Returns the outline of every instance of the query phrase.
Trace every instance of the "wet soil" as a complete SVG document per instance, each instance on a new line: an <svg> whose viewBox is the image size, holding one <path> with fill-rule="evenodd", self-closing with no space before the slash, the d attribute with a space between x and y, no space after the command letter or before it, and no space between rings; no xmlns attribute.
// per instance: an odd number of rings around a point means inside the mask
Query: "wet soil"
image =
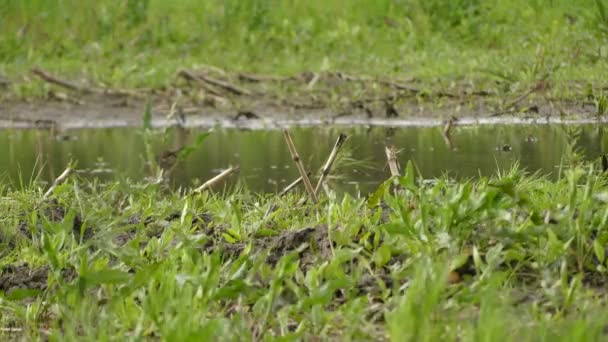
<svg viewBox="0 0 608 342"><path fill-rule="evenodd" d="M6 265L0 272L0 291L9 294L13 291L20 289L41 290L41 291L46 289L48 285L48 279L49 267L47 266L33 267L26 263L19 265ZM63 278L67 281L73 280L76 276L76 272L72 269L64 269L61 273Z"/></svg>
<svg viewBox="0 0 608 342"><path fill-rule="evenodd" d="M263 126L275 124L371 123L380 122L387 124L404 120L461 118L486 119L506 117L524 118L589 118L596 114L595 103L584 96L574 99L551 98L547 93L548 86L533 85L521 94L502 95L493 89L475 89L466 83L434 86L411 80L406 81L348 75L340 72L311 73L306 72L289 77L278 77L222 72L215 70L185 70L176 75L170 86L161 89L119 90L88 88L67 89L59 84L51 82L50 91L42 98L24 100L8 96L0 102L0 126L17 128L48 127L71 128L140 126L147 98L152 100L153 125L158 126L178 125L191 126Z"/></svg>

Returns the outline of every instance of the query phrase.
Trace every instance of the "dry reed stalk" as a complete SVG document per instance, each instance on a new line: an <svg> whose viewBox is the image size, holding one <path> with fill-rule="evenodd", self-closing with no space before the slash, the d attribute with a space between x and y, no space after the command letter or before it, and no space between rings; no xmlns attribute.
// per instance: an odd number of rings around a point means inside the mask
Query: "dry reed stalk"
<svg viewBox="0 0 608 342"><path fill-rule="evenodd" d="M239 170L239 166L235 166L231 166L227 169L221 172L221 173L205 182L205 183L193 191L197 192L201 192L209 189L226 179L226 178Z"/></svg>
<svg viewBox="0 0 608 342"><path fill-rule="evenodd" d="M67 179L72 172L73 171L71 167L68 167L56 178L51 186L43 196L43 200L47 198L51 195L55 188L67 180Z"/></svg>
<svg viewBox="0 0 608 342"><path fill-rule="evenodd" d="M319 201L305 169L291 137L288 131L284 129L283 133L291 155L292 159L296 165L300 174L302 178L306 189L309 195L315 204Z"/></svg>
<svg viewBox="0 0 608 342"><path fill-rule="evenodd" d="M385 149L387 160L391 174L391 176L395 177L399 177L400 175L400 170L399 165L397 159L397 151L395 147L393 146L386 146Z"/></svg>
<svg viewBox="0 0 608 342"><path fill-rule="evenodd" d="M87 93L93 92L92 90L84 87L79 86L71 82L64 80L52 75L45 71L38 68L33 68L31 71L32 73L40 78L45 81L65 88L76 91Z"/></svg>
<svg viewBox="0 0 608 342"><path fill-rule="evenodd" d="M252 95L252 92L248 90L229 83L225 81L220 80L204 75L200 74L196 74L191 71L187 70L182 70L178 72L178 75L190 80L195 80L204 84L222 88L236 95ZM217 95L221 96L225 94L218 93Z"/></svg>
<svg viewBox="0 0 608 342"><path fill-rule="evenodd" d="M294 181L285 187L278 195L280 197L284 196L285 195L297 187L303 181L303 177L300 176ZM311 176L311 172L308 172L307 175L309 177Z"/></svg>
<svg viewBox="0 0 608 342"><path fill-rule="evenodd" d="M325 179L329 175L332 166L336 158L341 147L348 137L345 134L341 133L340 134L327 160L322 170L322 172L317 184L314 190L317 195L321 186Z"/></svg>

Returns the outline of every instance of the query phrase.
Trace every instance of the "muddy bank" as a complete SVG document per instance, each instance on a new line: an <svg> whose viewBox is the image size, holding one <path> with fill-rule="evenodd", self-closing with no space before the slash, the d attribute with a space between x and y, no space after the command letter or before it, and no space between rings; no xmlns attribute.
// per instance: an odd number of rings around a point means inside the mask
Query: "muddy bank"
<svg viewBox="0 0 608 342"><path fill-rule="evenodd" d="M9 96L0 103L0 126L6 128L54 127L65 128L110 127L132 127L141 125L146 101L152 101L153 126L181 125L193 127L212 126L254 128L269 128L293 125L312 125L331 124L399 126L436 125L451 117L459 118L461 124L559 122L594 120L597 116L597 107L594 101L583 95L568 99L553 98L548 93L549 85L534 85L520 94L501 94L491 89L476 89L465 83L446 86L424 84L415 80L394 80L376 77L355 76L337 72L303 73L288 77L279 77L227 72L215 70L182 70L163 89L140 89L126 90L101 88L89 85L80 85L36 69L32 73L36 82L44 83L49 90L42 98L24 100Z"/></svg>
<svg viewBox="0 0 608 342"><path fill-rule="evenodd" d="M598 117L586 106L572 107L572 114L564 115L547 113L543 115L535 114L515 114L495 115L469 111L461 111L459 116L452 115L446 110L430 111L425 115L404 115L392 118L360 115L356 113L338 116L332 115L331 109L293 111L286 107L283 111L276 108L259 109L255 118L236 118L238 112L218 111L202 108L198 112L190 114L183 120L168 118L160 110L153 113L152 126L159 128L179 125L183 127L214 127L252 129L276 129L295 126L303 127L324 125L349 126L361 125L387 127L426 127L443 125L448 118L457 117L456 125L544 124L569 124L604 123L608 121L605 116ZM103 103L93 103L77 106L51 102L33 104L17 103L6 105L0 110L0 129L16 129L49 128L66 129L139 127L142 123L140 108L134 107L117 108L109 106L104 108Z"/></svg>

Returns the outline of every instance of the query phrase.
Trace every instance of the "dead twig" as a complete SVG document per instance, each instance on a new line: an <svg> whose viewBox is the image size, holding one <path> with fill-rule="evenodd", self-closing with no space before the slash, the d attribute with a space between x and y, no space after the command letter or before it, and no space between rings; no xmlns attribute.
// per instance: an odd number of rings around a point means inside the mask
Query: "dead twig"
<svg viewBox="0 0 608 342"><path fill-rule="evenodd" d="M67 167L54 181L50 188L49 188L43 196L43 200L47 198L52 194L56 187L64 183L72 172L73 171L71 167Z"/></svg>
<svg viewBox="0 0 608 342"><path fill-rule="evenodd" d="M285 187L278 195L280 197L284 196L285 195L297 187L303 181L303 177L300 176L300 177ZM307 175L309 177L311 176L311 172L308 172Z"/></svg>
<svg viewBox="0 0 608 342"><path fill-rule="evenodd" d="M236 166L231 166L216 176L210 179L203 184L193 191L197 192L201 192L210 189L214 186L223 181L231 175L239 170L239 166L238 165Z"/></svg>
<svg viewBox="0 0 608 342"><path fill-rule="evenodd" d="M90 93L94 92L91 89L77 85L69 81L64 80L57 77L45 71L38 68L33 68L31 71L32 73L40 78L45 81L68 89L85 93Z"/></svg>
<svg viewBox="0 0 608 342"><path fill-rule="evenodd" d="M244 81L256 83L265 82L282 82L287 81L293 79L293 77L279 77L264 75L253 74L247 73L239 73L238 76L239 80Z"/></svg>
<svg viewBox="0 0 608 342"><path fill-rule="evenodd" d="M142 98L143 94L135 90L121 89L95 88L80 86L70 81L65 80L51 74L39 68L33 68L30 72L45 81L49 83L54 84L67 89L87 94L98 94L114 96L126 96L138 98Z"/></svg>
<svg viewBox="0 0 608 342"><path fill-rule="evenodd" d="M322 172L314 191L315 191L315 194L318 194L321 186L325 179L329 174L332 166L337 156L340 149L347 138L346 134L341 133L338 138L325 164L322 170Z"/></svg>
<svg viewBox="0 0 608 342"><path fill-rule="evenodd" d="M252 95L252 92L248 90L229 83L225 81L219 80L206 75L196 74L191 71L187 70L182 70L177 74L187 79L195 80L217 87L222 88L236 95L248 95L246 96ZM214 94L217 95L222 95L220 94Z"/></svg>
<svg viewBox="0 0 608 342"><path fill-rule="evenodd" d="M306 189L309 195L315 204L319 201L305 169L297 151L288 130L284 130L283 133L290 152L292 158L302 178Z"/></svg>
<svg viewBox="0 0 608 342"><path fill-rule="evenodd" d="M187 80L191 81L195 81L199 83L204 89L206 91L210 94L222 98L226 95L216 89L212 86L204 81L197 75L187 70L181 70L178 72L178 76L182 77Z"/></svg>
<svg viewBox="0 0 608 342"><path fill-rule="evenodd" d="M278 195L278 197L281 197L292 191L294 189L303 181L303 177L298 177L297 179L285 187ZM264 215L264 219L268 218L269 215L275 211L278 207L276 204L272 204L267 210ZM311 172L308 172L307 175L309 177L311 176Z"/></svg>

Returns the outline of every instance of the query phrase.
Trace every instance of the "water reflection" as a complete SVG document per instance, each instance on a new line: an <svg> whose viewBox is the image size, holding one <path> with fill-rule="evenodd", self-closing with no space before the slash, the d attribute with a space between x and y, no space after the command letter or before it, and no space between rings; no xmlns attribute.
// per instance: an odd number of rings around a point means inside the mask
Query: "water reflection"
<svg viewBox="0 0 608 342"><path fill-rule="evenodd" d="M334 128L295 128L291 130L295 144L307 169L317 172L322 166L341 131L349 136L332 176L329 180L331 186L338 191L367 192L372 190L389 175L384 150L385 145L394 145L399 151L398 160L403 166L409 159L414 162L425 178L433 178L445 174L457 178L467 178L494 174L500 169L509 168L517 161L528 170L555 176L568 142L577 139L576 146L587 159L596 158L607 148L602 125L574 126L456 126L445 132L445 127L421 128L382 128L378 127ZM70 160L76 160L80 174L104 180L119 176L135 180L149 176L143 137L136 129L87 129L74 131L56 132L52 130L0 130L0 173L7 182L19 183L20 175L26 183L39 172L39 180L51 180L60 174ZM183 162L177 162L176 154L203 132L176 127L155 135L152 148L158 163L168 169L173 184L193 186L212 177L230 165L240 165L239 181L255 191L276 192L298 177L280 131L258 131L216 130Z"/></svg>

